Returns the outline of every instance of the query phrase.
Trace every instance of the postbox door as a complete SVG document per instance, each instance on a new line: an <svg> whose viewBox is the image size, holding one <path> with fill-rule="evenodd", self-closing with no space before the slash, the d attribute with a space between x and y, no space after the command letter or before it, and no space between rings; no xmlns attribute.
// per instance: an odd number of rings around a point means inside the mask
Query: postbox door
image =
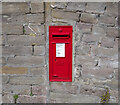
<svg viewBox="0 0 120 105"><path fill-rule="evenodd" d="M50 81L55 81L68 82L72 82L72 26L50 26L49 29L49 77Z"/></svg>
<svg viewBox="0 0 120 105"><path fill-rule="evenodd" d="M53 51L52 49L53 53L52 52L53 59L53 65L55 65L51 67L53 67L52 70L52 77L56 79L56 78L59 79L69 79L70 77L70 59L69 61L70 54L69 50L70 48L70 44L68 43L53 43L52 46Z"/></svg>

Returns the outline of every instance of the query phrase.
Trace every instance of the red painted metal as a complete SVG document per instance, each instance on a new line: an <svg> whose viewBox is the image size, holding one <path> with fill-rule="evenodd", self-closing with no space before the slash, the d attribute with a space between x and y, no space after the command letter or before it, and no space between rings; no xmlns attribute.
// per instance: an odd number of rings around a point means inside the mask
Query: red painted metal
<svg viewBox="0 0 120 105"><path fill-rule="evenodd" d="M49 26L49 80L52 81L70 82L72 82L72 26ZM62 44L64 43L65 45L65 56L60 57L56 57L56 45Z"/></svg>

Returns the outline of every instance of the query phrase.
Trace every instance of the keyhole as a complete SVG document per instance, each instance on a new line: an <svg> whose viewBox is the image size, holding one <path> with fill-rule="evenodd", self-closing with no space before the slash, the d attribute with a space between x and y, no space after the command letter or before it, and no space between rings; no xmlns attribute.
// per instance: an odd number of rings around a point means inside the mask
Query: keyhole
<svg viewBox="0 0 120 105"><path fill-rule="evenodd" d="M55 60L56 62L56 59Z"/></svg>

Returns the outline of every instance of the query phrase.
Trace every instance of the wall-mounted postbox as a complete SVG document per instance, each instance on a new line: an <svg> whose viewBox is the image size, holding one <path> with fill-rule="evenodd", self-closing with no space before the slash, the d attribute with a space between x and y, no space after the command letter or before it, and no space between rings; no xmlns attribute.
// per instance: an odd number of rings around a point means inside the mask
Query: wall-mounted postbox
<svg viewBox="0 0 120 105"><path fill-rule="evenodd" d="M49 77L50 81L58 81L71 82L72 80L72 26L49 26Z"/></svg>

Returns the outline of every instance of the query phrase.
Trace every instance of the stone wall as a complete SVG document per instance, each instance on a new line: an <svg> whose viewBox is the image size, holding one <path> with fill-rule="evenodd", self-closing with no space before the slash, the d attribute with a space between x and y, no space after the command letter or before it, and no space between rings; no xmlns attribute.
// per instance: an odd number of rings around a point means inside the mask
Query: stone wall
<svg viewBox="0 0 120 105"><path fill-rule="evenodd" d="M3 86L2 93L3 103L15 103L14 95L18 95L17 103L74 103L100 103L101 99L101 96L105 96L107 90L110 95L109 103L118 103L118 38L118 26L117 22L118 18L118 3L93 3L87 2L81 3L67 2L47 3L49 2L43 3L25 2L21 3L3 2L2 5L2 41L1 45L2 49L2 62ZM49 47L49 31L48 29L49 25L73 25L73 82L49 82L49 69L48 65Z"/></svg>

